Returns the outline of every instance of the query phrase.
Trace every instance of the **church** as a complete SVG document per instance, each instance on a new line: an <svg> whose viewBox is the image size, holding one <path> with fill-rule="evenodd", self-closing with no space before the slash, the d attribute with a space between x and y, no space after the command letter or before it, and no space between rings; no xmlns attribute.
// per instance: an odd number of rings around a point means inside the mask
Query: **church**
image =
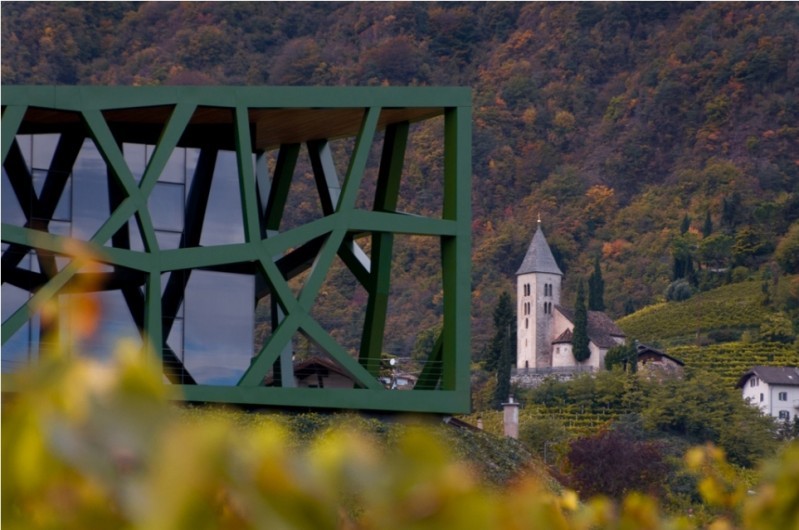
<svg viewBox="0 0 799 530"><path fill-rule="evenodd" d="M611 347L625 343L626 335L604 312L588 311L587 328L589 340L590 357L582 362L577 362L572 352L572 335L574 327L574 308L561 306L561 288L563 275L546 240L539 219L537 228L521 265L516 273L517 279L517 369L524 370L560 369L566 371L570 369L604 370L605 355Z"/></svg>

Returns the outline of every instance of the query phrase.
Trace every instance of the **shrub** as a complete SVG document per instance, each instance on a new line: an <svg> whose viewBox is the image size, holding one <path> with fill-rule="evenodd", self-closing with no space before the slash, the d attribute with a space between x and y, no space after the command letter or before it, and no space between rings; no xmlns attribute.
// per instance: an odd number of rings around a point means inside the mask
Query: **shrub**
<svg viewBox="0 0 799 530"><path fill-rule="evenodd" d="M766 316L759 330L759 336L761 341L766 342L776 342L788 344L793 342L796 337L793 328L793 324L788 316L783 313L774 313Z"/></svg>
<svg viewBox="0 0 799 530"><path fill-rule="evenodd" d="M603 494L619 499L632 491L645 492L653 495L661 493L662 477L673 471L666 461L658 443L651 441L638 441L620 432L611 430L598 433L597 435L576 440L571 443L568 452L568 459L571 470L569 477L576 490L584 496Z"/></svg>
<svg viewBox="0 0 799 530"><path fill-rule="evenodd" d="M672 301L683 301L689 299L693 294L693 289L688 281L684 279L680 279L673 282L669 285L665 294L667 300Z"/></svg>
<svg viewBox="0 0 799 530"><path fill-rule="evenodd" d="M720 329L708 332L708 338L716 343L721 343L732 342L740 340L741 334L741 330L729 329Z"/></svg>
<svg viewBox="0 0 799 530"><path fill-rule="evenodd" d="M177 414L155 362L143 362L139 352L130 347L113 363L100 364L79 358L43 360L38 370L15 379L22 391L2 404L2 526L11 530L111 528L147 529L276 528L316 529L553 528L572 530L591 528L692 528L694 523L709 527L760 529L793 527L799 513L799 446L792 446L766 469L766 482L756 486L746 481L725 461L724 452L711 446L688 453L688 468L695 472L704 504L715 511L699 521L664 516L653 498L629 493L619 504L597 497L580 502L574 491L545 484L539 475L529 474L500 491L480 480L472 467L455 457L470 446L493 452L494 443L488 436L463 433L446 443L433 431L412 426L381 438L368 435L360 426L370 426L375 420L354 419L340 428L320 416L265 418L261 415L189 408ZM657 484L662 474L652 475L664 463L659 445L607 433L574 447L575 474L587 483L607 481L609 491L622 492ZM638 460L627 472L624 485L614 470L588 470L611 454L622 467ZM502 474L526 467L527 459L516 458L500 464ZM308 437L299 444L286 425L293 424Z"/></svg>
<svg viewBox="0 0 799 530"><path fill-rule="evenodd" d="M789 274L799 273L799 222L795 222L790 228L787 234L781 239L776 248L774 256L777 262L784 271Z"/></svg>

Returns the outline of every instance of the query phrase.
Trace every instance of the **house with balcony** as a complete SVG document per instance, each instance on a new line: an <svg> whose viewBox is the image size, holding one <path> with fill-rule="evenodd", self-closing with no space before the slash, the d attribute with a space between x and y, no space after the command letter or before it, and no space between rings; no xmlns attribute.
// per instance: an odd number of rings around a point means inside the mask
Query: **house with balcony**
<svg viewBox="0 0 799 530"><path fill-rule="evenodd" d="M770 415L780 420L793 421L799 411L799 368L795 367L761 366L755 366L745 373L739 380L737 385L742 391L743 398L751 404L758 407L765 414Z"/></svg>

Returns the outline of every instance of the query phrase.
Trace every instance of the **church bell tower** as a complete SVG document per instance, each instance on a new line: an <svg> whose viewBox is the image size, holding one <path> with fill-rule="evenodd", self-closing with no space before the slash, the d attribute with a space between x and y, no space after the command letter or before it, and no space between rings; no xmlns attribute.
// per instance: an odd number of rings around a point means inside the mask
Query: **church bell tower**
<svg viewBox="0 0 799 530"><path fill-rule="evenodd" d="M561 284L563 274L557 264L541 228L541 222L539 217L536 230L523 261L516 274L517 278L517 368L522 370L526 368L544 368L552 366L552 343L553 307L560 303Z"/></svg>

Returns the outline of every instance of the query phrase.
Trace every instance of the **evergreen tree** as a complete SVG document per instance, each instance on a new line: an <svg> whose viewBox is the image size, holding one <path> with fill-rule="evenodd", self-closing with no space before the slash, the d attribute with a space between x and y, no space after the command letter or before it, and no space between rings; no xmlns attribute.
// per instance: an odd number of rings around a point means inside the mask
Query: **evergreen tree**
<svg viewBox="0 0 799 530"><path fill-rule="evenodd" d="M690 228L691 220L691 218L686 214L683 219L681 223L680 230L681 235L683 235L687 233Z"/></svg>
<svg viewBox="0 0 799 530"><path fill-rule="evenodd" d="M485 366L488 371L496 371L497 383L492 400L495 408L501 408L501 404L507 401L510 393L510 384L511 368L514 356L515 332L514 326L515 320L509 293L503 292L500 296L493 315L494 321L495 333L490 346Z"/></svg>
<svg viewBox="0 0 799 530"><path fill-rule="evenodd" d="M634 302L630 299L627 299L627 300L624 305L624 315L628 315L631 314L636 311Z"/></svg>
<svg viewBox="0 0 799 530"><path fill-rule="evenodd" d="M589 340L587 330L588 320L583 283L582 279L578 285L577 295L574 313L574 327L572 340L573 352L575 359L579 362L583 362L590 357Z"/></svg>
<svg viewBox="0 0 799 530"><path fill-rule="evenodd" d="M621 366L625 372L637 373L637 348L634 341L630 341L626 344L620 344L609 349L605 358L605 368L610 371L615 366Z"/></svg>
<svg viewBox="0 0 799 530"><path fill-rule="evenodd" d="M496 373L497 381L494 393L493 400L494 407L499 410L502 408L502 404L508 401L510 395L511 385L511 366L512 362L511 358L510 337L509 335L506 340L507 347L502 349Z"/></svg>
<svg viewBox="0 0 799 530"><path fill-rule="evenodd" d="M742 221L742 201L740 193L736 191L732 193L729 197L725 197L722 202L722 213L721 222L722 226L728 230L728 232L734 232L734 230Z"/></svg>
<svg viewBox="0 0 799 530"><path fill-rule="evenodd" d="M493 319L495 332L487 351L484 364L484 368L488 371L494 372L499 369L505 349L509 349L510 337L512 331L515 326L515 317L513 308L511 298L508 292L504 291L500 296L493 313Z"/></svg>
<svg viewBox="0 0 799 530"><path fill-rule="evenodd" d="M589 287L588 296L588 309L596 311L605 311L604 296L604 282L601 271L599 258L598 255L595 259L593 272L590 276L588 282Z"/></svg>
<svg viewBox="0 0 799 530"><path fill-rule="evenodd" d="M710 236L713 232L713 225L709 209L706 213L706 215L702 230L703 237L706 238Z"/></svg>

